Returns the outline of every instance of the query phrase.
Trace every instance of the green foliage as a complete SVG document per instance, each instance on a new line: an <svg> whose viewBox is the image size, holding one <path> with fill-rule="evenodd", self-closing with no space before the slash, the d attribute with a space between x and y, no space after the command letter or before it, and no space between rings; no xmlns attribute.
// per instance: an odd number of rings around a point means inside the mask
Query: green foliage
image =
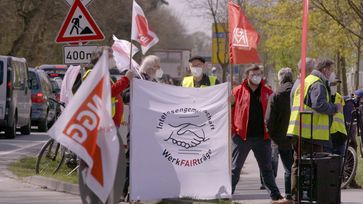
<svg viewBox="0 0 363 204"><path fill-rule="evenodd" d="M274 65L275 69L288 66L295 69L300 58L301 48L301 37L302 25L303 5L302 1L288 0L272 1L274 0L258 1L258 2L250 0L245 5L247 15L259 32L261 37L260 46L259 50L265 58L265 63ZM352 63L354 52L354 46L352 43L352 36L328 15L310 4L309 15L307 56L315 58L322 57L327 57L334 60L336 53L339 51L342 56Z"/></svg>
<svg viewBox="0 0 363 204"><path fill-rule="evenodd" d="M356 174L355 178L357 183L358 184L363 187L363 160L360 154L359 155L359 150L358 153L358 165Z"/></svg>

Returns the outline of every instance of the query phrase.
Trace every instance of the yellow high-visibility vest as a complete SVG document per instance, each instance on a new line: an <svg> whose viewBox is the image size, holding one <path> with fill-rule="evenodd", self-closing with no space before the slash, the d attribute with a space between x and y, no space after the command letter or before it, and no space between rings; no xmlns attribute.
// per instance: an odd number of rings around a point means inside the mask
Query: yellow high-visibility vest
<svg viewBox="0 0 363 204"><path fill-rule="evenodd" d="M344 116L342 112L337 112L333 117L333 121L332 125L330 129L331 134L338 132L342 133L345 135L347 135L347 131L346 130ZM339 93L336 93L335 100L335 104L341 104L342 106L342 108L345 104L344 99Z"/></svg>
<svg viewBox="0 0 363 204"><path fill-rule="evenodd" d="M317 112L305 104L304 105L304 111L313 111L312 138L314 140L318 140L329 141L329 116L326 114L321 114ZM287 134L288 135L299 136L300 116L300 87L298 87L294 93L293 102ZM303 114L302 117L302 137L310 140L311 134L311 114ZM308 91L312 84L320 80L321 79L313 75L309 75L309 76L305 78L304 94L304 98L306 98ZM327 95L327 101L330 101L330 97L326 89Z"/></svg>
<svg viewBox="0 0 363 204"><path fill-rule="evenodd" d="M194 80L193 76L187 76L189 77L184 77L182 84L183 87L194 87ZM209 76L210 86L216 85L215 84L217 79L217 77L213 76ZM208 87L205 85L201 85L200 87L202 88L203 87Z"/></svg>

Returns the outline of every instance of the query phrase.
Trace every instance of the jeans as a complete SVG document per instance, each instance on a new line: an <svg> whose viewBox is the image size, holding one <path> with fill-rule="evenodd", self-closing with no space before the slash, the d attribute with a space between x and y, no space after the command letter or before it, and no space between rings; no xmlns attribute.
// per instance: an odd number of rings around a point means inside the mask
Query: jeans
<svg viewBox="0 0 363 204"><path fill-rule="evenodd" d="M275 178L277 177L279 154L283 164L284 170L284 178L285 192L285 196L287 197L291 197L291 169L293 162L293 152L292 148L286 149L278 148L278 146L272 142L271 149L272 147L272 156L271 154L272 162L272 170L273 168ZM261 184L264 185L262 182L262 174L261 177Z"/></svg>
<svg viewBox="0 0 363 204"><path fill-rule="evenodd" d="M249 138L245 141L242 140L239 135L235 135L232 139L233 140L232 147L233 151L232 154L232 194L234 193L235 189L240 177L241 170L247 157L250 150L252 150L256 159L265 184L272 200L276 200L282 197L276 184L275 179L273 173L271 162L271 140L265 140L262 138L252 138L254 137Z"/></svg>
<svg viewBox="0 0 363 204"><path fill-rule="evenodd" d="M278 168L279 154L279 150L277 145L272 141L271 144L272 153L271 157L272 161L272 167L274 174L275 179L277 176Z"/></svg>
<svg viewBox="0 0 363 204"><path fill-rule="evenodd" d="M290 197L291 195L291 170L293 162L293 152L292 148L288 149L278 149L285 172L284 173L285 194L285 196Z"/></svg>

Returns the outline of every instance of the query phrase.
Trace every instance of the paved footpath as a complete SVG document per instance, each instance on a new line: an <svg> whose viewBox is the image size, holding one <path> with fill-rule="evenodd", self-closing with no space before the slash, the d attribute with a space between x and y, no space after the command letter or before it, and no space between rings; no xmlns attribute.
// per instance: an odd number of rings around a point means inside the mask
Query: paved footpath
<svg viewBox="0 0 363 204"><path fill-rule="evenodd" d="M250 152L243 168L240 180L236 188L236 191L233 197L233 202L244 204L266 204L271 203L270 197L266 190L260 190L260 185L259 172L257 162L254 157L253 152ZM341 198L343 204L363 204L363 189L348 189L346 190L342 190L342 200ZM283 175L284 171L281 160L279 162L277 181L276 181L281 193L284 195L284 186Z"/></svg>

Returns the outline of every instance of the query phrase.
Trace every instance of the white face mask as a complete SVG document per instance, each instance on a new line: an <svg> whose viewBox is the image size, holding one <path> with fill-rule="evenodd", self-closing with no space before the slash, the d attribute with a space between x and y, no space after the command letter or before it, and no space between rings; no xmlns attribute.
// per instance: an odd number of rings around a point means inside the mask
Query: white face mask
<svg viewBox="0 0 363 204"><path fill-rule="evenodd" d="M157 70L155 74L155 77L158 78L162 78L163 74L163 70L161 68Z"/></svg>
<svg viewBox="0 0 363 204"><path fill-rule="evenodd" d="M330 86L331 94L332 95L336 95L337 91L337 86Z"/></svg>
<svg viewBox="0 0 363 204"><path fill-rule="evenodd" d="M191 67L190 70L191 68L191 72L193 76L198 77L202 76L203 72L203 69L200 67Z"/></svg>
<svg viewBox="0 0 363 204"><path fill-rule="evenodd" d="M250 79L253 84L258 85L259 85L262 79L262 77L260 76L254 76Z"/></svg>

